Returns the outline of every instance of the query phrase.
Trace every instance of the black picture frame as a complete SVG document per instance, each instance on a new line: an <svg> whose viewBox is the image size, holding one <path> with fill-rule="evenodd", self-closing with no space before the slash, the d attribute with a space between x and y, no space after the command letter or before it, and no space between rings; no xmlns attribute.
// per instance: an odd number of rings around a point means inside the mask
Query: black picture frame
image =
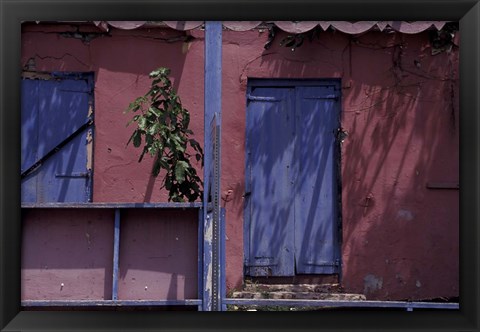
<svg viewBox="0 0 480 332"><path fill-rule="evenodd" d="M479 61L480 6L477 0L395 0L389 1L321 0L282 0L278 1L258 0L176 0L72 1L50 0L0 0L0 187L0 331L52 331L75 330L80 331L113 330L167 331L214 330L277 330L432 330L475 331L479 329L478 307L479 289L479 230L478 226L479 156ZM229 313L174 312L48 311L20 311L20 173L20 60L21 21L95 20L225 20L321 20L452 20L460 22L460 108L460 235L460 269L460 310L442 311L416 311L412 312L379 310L359 311L348 310L283 314L270 312L252 314L243 312Z"/></svg>

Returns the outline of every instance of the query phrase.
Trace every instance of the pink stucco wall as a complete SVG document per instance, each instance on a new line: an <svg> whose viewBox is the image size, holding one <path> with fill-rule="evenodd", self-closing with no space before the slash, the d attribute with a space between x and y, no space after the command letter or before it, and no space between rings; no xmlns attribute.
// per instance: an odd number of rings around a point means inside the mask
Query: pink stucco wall
<svg viewBox="0 0 480 332"><path fill-rule="evenodd" d="M347 291L364 293L371 299L419 299L458 296L459 268L459 192L454 189L427 189L429 182L454 183L459 182L459 164L458 49L432 56L427 32L415 35L372 32L357 37L331 32L320 33L320 38L293 51L276 43L267 51L263 47L267 40L267 31L252 30L247 32L223 31L222 119L223 123L222 197L227 213L227 288L232 289L241 285L243 276L243 213L246 86L248 78L342 78L342 127L349 132L341 151L342 209L343 241L342 250L343 270L342 283ZM193 129L198 140L203 142L203 79L204 44L203 31L197 30L189 32L193 37L186 42L181 40L182 32L165 29L112 30L108 36L101 36L88 42L61 36L60 32L76 30L71 26L26 25L22 30L22 66L33 57L38 71L95 71L94 198L96 202L154 202L167 200L165 192L160 191L160 181L149 177L151 161L137 163L139 150L125 146L132 129L124 127L130 117L122 112L134 98L146 92L149 85L148 72L160 66L171 67L174 83L185 107L191 112ZM80 31L100 31L93 27L81 26Z"/></svg>
<svg viewBox="0 0 480 332"><path fill-rule="evenodd" d="M74 213L64 209L57 210L53 214L48 210L23 210L22 215L22 251L21 294L22 300L95 300L110 299L112 294L113 238L113 210L78 210Z"/></svg>

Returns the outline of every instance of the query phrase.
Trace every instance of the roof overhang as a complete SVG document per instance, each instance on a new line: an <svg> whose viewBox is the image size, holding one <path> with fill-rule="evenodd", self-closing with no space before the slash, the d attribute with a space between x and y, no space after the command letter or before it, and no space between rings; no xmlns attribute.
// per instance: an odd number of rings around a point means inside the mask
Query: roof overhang
<svg viewBox="0 0 480 332"><path fill-rule="evenodd" d="M222 21L223 28L227 30L238 31L246 31L254 29L268 28L274 26L288 33L298 34L306 32L316 28L320 28L324 31L331 29L339 31L348 34L360 34L371 30L378 31L390 32L394 31L407 34L414 34L429 30L440 30L450 21L358 21L354 22L348 21ZM176 30L185 31L187 30L200 29L204 27L204 21L90 21L102 30L108 31L112 28L127 30L142 28L167 27ZM85 22L77 21L72 23L87 23ZM68 23L66 22L57 22L60 23Z"/></svg>

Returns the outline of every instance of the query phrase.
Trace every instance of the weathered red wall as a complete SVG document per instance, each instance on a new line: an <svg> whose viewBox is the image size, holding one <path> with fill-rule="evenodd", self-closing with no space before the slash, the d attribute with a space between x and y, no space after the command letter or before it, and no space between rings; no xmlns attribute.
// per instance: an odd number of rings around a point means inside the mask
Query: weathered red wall
<svg viewBox="0 0 480 332"><path fill-rule="evenodd" d="M22 300L112 300L112 284L114 221L114 209L39 209L35 208L22 210L22 245L21 280ZM141 300L194 299L198 297L198 209L121 209L121 213L118 296L118 300Z"/></svg>
<svg viewBox="0 0 480 332"><path fill-rule="evenodd" d="M119 300L194 299L198 298L197 288L198 266L198 243L197 228L198 210L192 209L186 211L168 210L160 211L152 209L143 210L137 209L124 211L122 218L120 249L119 283L118 296Z"/></svg>
<svg viewBox="0 0 480 332"><path fill-rule="evenodd" d="M21 299L26 300L94 300L111 299L112 292L113 240L113 211L103 210L78 210L74 212L60 208L53 214L48 210L22 210L22 246Z"/></svg>
<svg viewBox="0 0 480 332"><path fill-rule="evenodd" d="M269 51L262 48L267 40L267 31L254 30L247 32L224 31L222 96L223 146L222 172L223 204L227 211L227 288L241 286L243 270L243 213L246 86L248 77L267 78L342 78L342 126L349 134L342 147L343 286L350 292L363 292L371 299L417 299L458 296L459 250L458 245L459 199L458 190L426 189L426 182L459 182L458 104L458 50L432 56L428 34L407 35L372 32L356 37L334 32L321 33L319 40L308 42L294 51L278 45L278 41L286 35L281 34ZM160 191L160 182L150 177L150 161L137 163L139 151L125 145L133 128L124 127L130 117L122 112L134 98L146 92L149 86L148 73L159 66L171 67L175 85L185 107L191 111L193 129L198 140L203 142L203 31L192 31L189 42L177 41L182 32L160 29L112 30L110 35L97 38L85 43L78 39L61 37L58 32L76 30L70 26L29 25L24 27L22 41L22 65L34 57L38 71L95 71L94 202L145 202L166 201L166 194ZM92 27L80 27L85 31L99 31Z"/></svg>

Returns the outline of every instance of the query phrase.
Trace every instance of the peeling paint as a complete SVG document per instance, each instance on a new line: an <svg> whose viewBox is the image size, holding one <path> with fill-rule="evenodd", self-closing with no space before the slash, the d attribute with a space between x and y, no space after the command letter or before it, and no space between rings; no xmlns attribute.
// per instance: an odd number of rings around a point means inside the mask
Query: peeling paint
<svg viewBox="0 0 480 332"><path fill-rule="evenodd" d="M368 294L382 289L383 283L383 278L379 277L377 277L373 274L369 274L364 277L364 294Z"/></svg>
<svg viewBox="0 0 480 332"><path fill-rule="evenodd" d="M87 155L87 170L92 170L93 168L93 134L92 130L88 130L87 133L86 143Z"/></svg>
<svg viewBox="0 0 480 332"><path fill-rule="evenodd" d="M207 267L206 275L204 277L204 293L209 295L205 298L204 296L204 308L211 308L212 304L212 298L211 294L213 293L213 270L211 252L210 250L205 250L203 255L209 255L204 260ZM213 224L211 218L208 217L206 218L204 238L205 242L205 248L212 248L213 232Z"/></svg>
<svg viewBox="0 0 480 332"><path fill-rule="evenodd" d="M189 42L184 42L182 45L182 54L186 54L189 50L191 46L191 43Z"/></svg>

